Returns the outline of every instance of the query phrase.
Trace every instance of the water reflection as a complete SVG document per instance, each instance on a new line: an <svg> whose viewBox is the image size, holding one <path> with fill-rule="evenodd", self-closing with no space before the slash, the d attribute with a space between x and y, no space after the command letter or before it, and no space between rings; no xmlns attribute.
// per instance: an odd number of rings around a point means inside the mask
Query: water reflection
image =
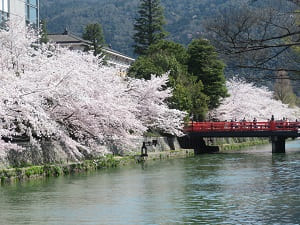
<svg viewBox="0 0 300 225"><path fill-rule="evenodd" d="M272 155L269 149L254 150L237 154L227 154L205 155L196 158L164 161L148 163L142 166L137 165L126 169L116 169L75 176L48 179L7 186L0 187L0 224L300 224L300 141L290 143L292 151L285 154Z"/></svg>

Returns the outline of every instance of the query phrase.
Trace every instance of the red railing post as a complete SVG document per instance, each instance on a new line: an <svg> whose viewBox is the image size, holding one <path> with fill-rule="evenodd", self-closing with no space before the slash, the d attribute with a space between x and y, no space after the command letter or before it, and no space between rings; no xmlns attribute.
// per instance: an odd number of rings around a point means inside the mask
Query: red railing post
<svg viewBox="0 0 300 225"><path fill-rule="evenodd" d="M271 120L270 123L270 129L271 131L275 131L276 129L276 125L274 120Z"/></svg>

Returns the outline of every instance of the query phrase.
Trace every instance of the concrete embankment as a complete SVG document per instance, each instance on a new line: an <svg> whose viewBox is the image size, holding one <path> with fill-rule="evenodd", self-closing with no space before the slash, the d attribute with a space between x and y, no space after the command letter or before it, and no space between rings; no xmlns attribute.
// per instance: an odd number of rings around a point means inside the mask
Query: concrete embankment
<svg viewBox="0 0 300 225"><path fill-rule="evenodd" d="M220 152L225 152L231 150L238 150L253 146L260 145L268 144L269 143L269 139L267 138L214 138L212 139L206 139L206 143L207 143L210 145L214 145L219 147Z"/></svg>

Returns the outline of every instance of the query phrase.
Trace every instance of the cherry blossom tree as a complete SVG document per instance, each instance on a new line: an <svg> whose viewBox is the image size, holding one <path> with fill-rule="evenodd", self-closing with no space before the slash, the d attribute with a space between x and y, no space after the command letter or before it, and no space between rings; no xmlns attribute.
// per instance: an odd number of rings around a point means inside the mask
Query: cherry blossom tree
<svg viewBox="0 0 300 225"><path fill-rule="evenodd" d="M137 105L138 111L137 115L144 125L151 129L158 130L164 133L175 135L181 135L181 130L183 118L184 114L180 111L175 109L169 109L167 105L165 100L172 95L172 88L165 88L168 81L168 74L163 75L158 77L153 75L150 80L139 79L135 79L129 78L129 87L130 93L135 99Z"/></svg>
<svg viewBox="0 0 300 225"><path fill-rule="evenodd" d="M252 83L248 83L244 81L237 78L233 78L227 82L227 86L230 96L230 97L224 99L221 105L217 109L212 111L211 114L214 117L219 119L223 121L226 120L230 121L231 119L235 119L239 120L245 118L251 121L255 118L261 121L266 121L267 119L271 119L271 115L274 115L275 119L282 119L283 117L287 118L292 121L300 117L300 109L296 107L294 108L289 108L288 105L284 104L280 101L273 99L273 93L265 87L257 87Z"/></svg>
<svg viewBox="0 0 300 225"><path fill-rule="evenodd" d="M25 28L18 23L10 21L8 25L8 29L0 30L0 87L0 158L4 156L9 149L16 149L20 152L20 147L7 141L19 138L27 140L38 148L41 142L57 140L69 147L66 153L71 159L78 159L83 158L82 149L88 152L96 150L98 145L112 145L127 149L132 144L130 139L142 136L147 129L154 129L167 133L177 135L181 134L181 130L185 113L177 110L169 109L164 101L172 95L172 90L165 87L168 80L168 74L161 77L153 76L151 80L137 80L118 76L118 70L104 65L101 60L89 53L73 51L50 44L37 44L38 37L32 29L25 32Z"/></svg>

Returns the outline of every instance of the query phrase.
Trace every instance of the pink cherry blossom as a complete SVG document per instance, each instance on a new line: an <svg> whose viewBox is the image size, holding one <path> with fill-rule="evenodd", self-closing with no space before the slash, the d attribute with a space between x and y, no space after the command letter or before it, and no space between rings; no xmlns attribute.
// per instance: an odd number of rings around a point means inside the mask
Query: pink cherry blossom
<svg viewBox="0 0 300 225"><path fill-rule="evenodd" d="M18 23L10 21L8 30L0 30L0 134L0 158L5 156L7 150L13 148L21 148L2 139L4 138L23 137L29 138L30 142L38 147L40 140L63 140L66 144L74 146L78 145L96 149L96 145L112 145L129 150L133 138L140 137L149 129L154 129L167 133L177 135L181 134L183 119L186 114L180 111L167 108L166 99L172 95L172 90L165 87L168 80L168 74L159 77L153 76L151 80L140 80L120 77L117 69L103 65L101 59L94 57L91 53L72 51L52 44L38 45L38 38L34 31L29 29L25 33L25 28ZM73 154L81 155L74 150Z"/></svg>

